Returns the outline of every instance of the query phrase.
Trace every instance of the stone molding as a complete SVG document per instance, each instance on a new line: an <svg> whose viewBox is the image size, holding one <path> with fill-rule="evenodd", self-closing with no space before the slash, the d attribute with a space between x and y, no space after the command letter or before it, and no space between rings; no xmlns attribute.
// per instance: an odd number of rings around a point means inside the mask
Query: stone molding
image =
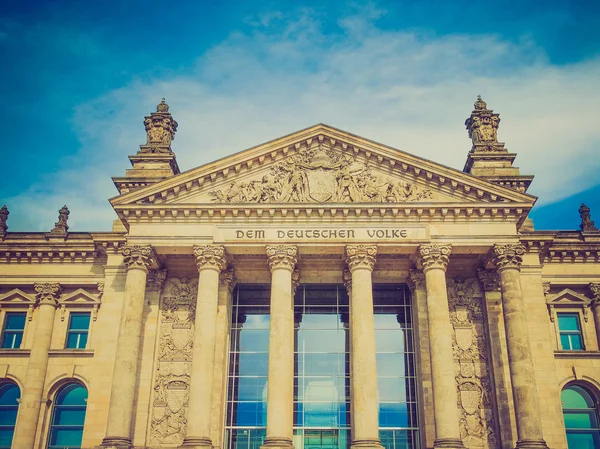
<svg viewBox="0 0 600 449"><path fill-rule="evenodd" d="M500 279L498 273L494 270L478 269L478 276L481 284L486 292L500 291Z"/></svg>
<svg viewBox="0 0 600 449"><path fill-rule="evenodd" d="M409 272L408 283L409 289L413 292L416 290L426 290L425 277L423 271L419 270L411 269Z"/></svg>
<svg viewBox="0 0 600 449"><path fill-rule="evenodd" d="M492 249L491 254L492 260L498 271L499 272L508 269L515 269L520 271L523 260L523 256L525 253L525 247L520 244L495 244Z"/></svg>
<svg viewBox="0 0 600 449"><path fill-rule="evenodd" d="M297 247L293 245L267 245L266 250L270 271L272 272L277 269L286 269L293 272L297 261Z"/></svg>
<svg viewBox="0 0 600 449"><path fill-rule="evenodd" d="M193 247L193 251L195 258L197 267L199 271L206 269L212 269L221 272L227 267L226 255L224 246L220 245L198 245Z"/></svg>
<svg viewBox="0 0 600 449"><path fill-rule="evenodd" d="M33 285L36 293L36 305L48 304L58 308L58 302L62 289L59 283L37 283Z"/></svg>
<svg viewBox="0 0 600 449"><path fill-rule="evenodd" d="M222 270L219 276L220 285L227 289L229 293L232 293L235 286L237 282L233 269Z"/></svg>
<svg viewBox="0 0 600 449"><path fill-rule="evenodd" d="M128 245L121 248L121 253L123 256L123 260L127 270L134 269L140 269L148 273L151 267L157 265L157 256L151 245Z"/></svg>
<svg viewBox="0 0 600 449"><path fill-rule="evenodd" d="M432 269L439 269L446 271L452 248L450 244L445 245L435 244L430 244L428 245L420 245L418 249L418 257L417 255L418 265L422 267L424 273Z"/></svg>
<svg viewBox="0 0 600 449"><path fill-rule="evenodd" d="M346 248L346 259L349 270L351 273L357 269L368 269L369 271L373 271L376 261L377 249L377 245L348 245Z"/></svg>

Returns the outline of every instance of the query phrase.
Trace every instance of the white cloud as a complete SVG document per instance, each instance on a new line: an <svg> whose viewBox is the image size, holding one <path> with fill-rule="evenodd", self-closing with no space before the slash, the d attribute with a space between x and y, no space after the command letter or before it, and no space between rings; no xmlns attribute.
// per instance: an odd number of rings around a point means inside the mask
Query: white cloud
<svg viewBox="0 0 600 449"><path fill-rule="evenodd" d="M127 155L133 154L144 140L142 118L165 95L180 129L173 145L182 171L319 122L326 123L462 170L470 144L464 125L477 94L481 94L491 107L502 115L499 136L511 152L519 153L516 162L523 174L537 175L530 192L540 196L540 204L555 201L597 184L600 138L598 106L600 102L600 60L596 59L566 66L552 66L535 43L525 40L516 44L491 35L459 35L441 36L378 29L366 17L376 18L380 11L340 19L341 33L327 33L308 10L291 20L279 13L266 14L248 23L255 25L248 33L237 32L199 58L192 71L166 79L139 80L81 106L73 120L82 143L81 152L70 159L62 172L51 176L62 181L47 192L42 183L9 200L10 207L31 218L20 221L24 230L43 230L51 228L60 206L66 202L72 210L70 222L74 230L107 230L114 216L106 200L116 194L109 177L122 175L128 166Z"/></svg>

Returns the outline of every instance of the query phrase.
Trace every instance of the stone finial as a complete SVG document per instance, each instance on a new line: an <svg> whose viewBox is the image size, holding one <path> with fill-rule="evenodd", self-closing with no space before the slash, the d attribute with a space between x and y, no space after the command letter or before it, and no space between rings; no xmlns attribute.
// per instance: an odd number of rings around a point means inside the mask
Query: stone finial
<svg viewBox="0 0 600 449"><path fill-rule="evenodd" d="M66 205L59 210L58 220L55 224L55 226L50 233L58 235L66 235L69 228L67 223L70 212Z"/></svg>
<svg viewBox="0 0 600 449"><path fill-rule="evenodd" d="M578 211L581 219L580 229L584 232L596 232L600 230L594 225L594 221L591 220L591 215L589 206L588 208L583 202Z"/></svg>
<svg viewBox="0 0 600 449"><path fill-rule="evenodd" d="M515 269L519 270L523 261L523 257L525 253L525 247L520 244L495 244L493 247L491 252L492 260L499 272L505 269Z"/></svg>
<svg viewBox="0 0 600 449"><path fill-rule="evenodd" d="M427 244L429 245L420 245L418 252L417 264L425 272L431 269L441 269L446 271L449 260L449 257L451 253L451 245Z"/></svg>
<svg viewBox="0 0 600 449"><path fill-rule="evenodd" d="M220 245L201 245L193 247L193 252L195 256L197 266L199 271L205 269L213 269L221 272L227 267L227 263L224 246Z"/></svg>
<svg viewBox="0 0 600 449"><path fill-rule="evenodd" d="M58 308L58 300L60 296L62 290L60 284L56 283L34 283L34 289L36 293L36 305L48 304Z"/></svg>
<svg viewBox="0 0 600 449"><path fill-rule="evenodd" d="M466 127L473 144L471 152L484 152L507 151L503 148L503 144L499 144L497 138L497 131L500 121L499 114L495 113L491 110L487 109L487 103L478 96L471 115L465 122Z"/></svg>
<svg viewBox="0 0 600 449"><path fill-rule="evenodd" d="M276 269L287 269L293 273L297 260L297 247L292 245L267 245L266 250L269 266L272 273Z"/></svg>
<svg viewBox="0 0 600 449"><path fill-rule="evenodd" d="M121 247L121 252L123 256L123 261L127 268L127 270L134 269L141 269L147 272L153 267L157 265L157 256L151 245L130 245Z"/></svg>
<svg viewBox="0 0 600 449"><path fill-rule="evenodd" d="M0 210L0 237L6 236L6 232L8 228L7 223L8 216L10 213L6 205L4 205Z"/></svg>
<svg viewBox="0 0 600 449"><path fill-rule="evenodd" d="M164 98L157 106L156 111L145 117L144 123L147 136L147 140L146 144L141 146L138 154L155 153L171 153L171 143L174 139L178 124L172 117L169 111L169 107Z"/></svg>
<svg viewBox="0 0 600 449"><path fill-rule="evenodd" d="M346 248L346 259L350 272L352 272L356 269L363 268L370 269L368 270L373 271L376 260L377 250L377 245L348 245Z"/></svg>

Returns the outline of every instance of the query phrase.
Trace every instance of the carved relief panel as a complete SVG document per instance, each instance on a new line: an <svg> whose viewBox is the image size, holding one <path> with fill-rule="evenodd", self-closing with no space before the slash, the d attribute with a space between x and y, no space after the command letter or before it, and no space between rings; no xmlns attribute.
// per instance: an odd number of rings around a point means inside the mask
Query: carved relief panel
<svg viewBox="0 0 600 449"><path fill-rule="evenodd" d="M157 354L157 359L152 406L150 440L151 444L159 444L167 446L176 446L181 444L185 435L191 368L195 313L198 278L168 278L161 296L160 311L160 327Z"/></svg>
<svg viewBox="0 0 600 449"><path fill-rule="evenodd" d="M464 279L460 278L447 279L450 316L453 329L453 351L459 404L461 440L467 449L486 448L499 448L497 423L494 411L494 402L492 381L488 368L491 364L487 348L488 344L484 325L483 306L483 295L480 290L479 283L475 278Z"/></svg>

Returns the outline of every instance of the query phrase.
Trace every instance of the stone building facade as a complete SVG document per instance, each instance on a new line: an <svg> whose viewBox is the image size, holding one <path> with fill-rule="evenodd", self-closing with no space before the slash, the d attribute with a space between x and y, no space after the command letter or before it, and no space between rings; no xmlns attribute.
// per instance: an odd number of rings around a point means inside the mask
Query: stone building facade
<svg viewBox="0 0 600 449"><path fill-rule="evenodd" d="M32 448L209 448L238 449L387 448L599 448L598 404L600 397L600 233L583 205L580 231L536 231L527 216L536 199L526 192L534 176L523 176L513 164L515 158L497 138L499 117L479 97L465 125L473 144L462 172L325 125L319 124L180 174L171 145L178 127L164 99L145 121L147 141L131 159L132 169L113 179L119 194L110 200L118 217L111 232L69 232L67 207L62 208L54 228L46 233L8 232L8 208L0 209L0 321L3 330L0 369L0 447Z"/></svg>

